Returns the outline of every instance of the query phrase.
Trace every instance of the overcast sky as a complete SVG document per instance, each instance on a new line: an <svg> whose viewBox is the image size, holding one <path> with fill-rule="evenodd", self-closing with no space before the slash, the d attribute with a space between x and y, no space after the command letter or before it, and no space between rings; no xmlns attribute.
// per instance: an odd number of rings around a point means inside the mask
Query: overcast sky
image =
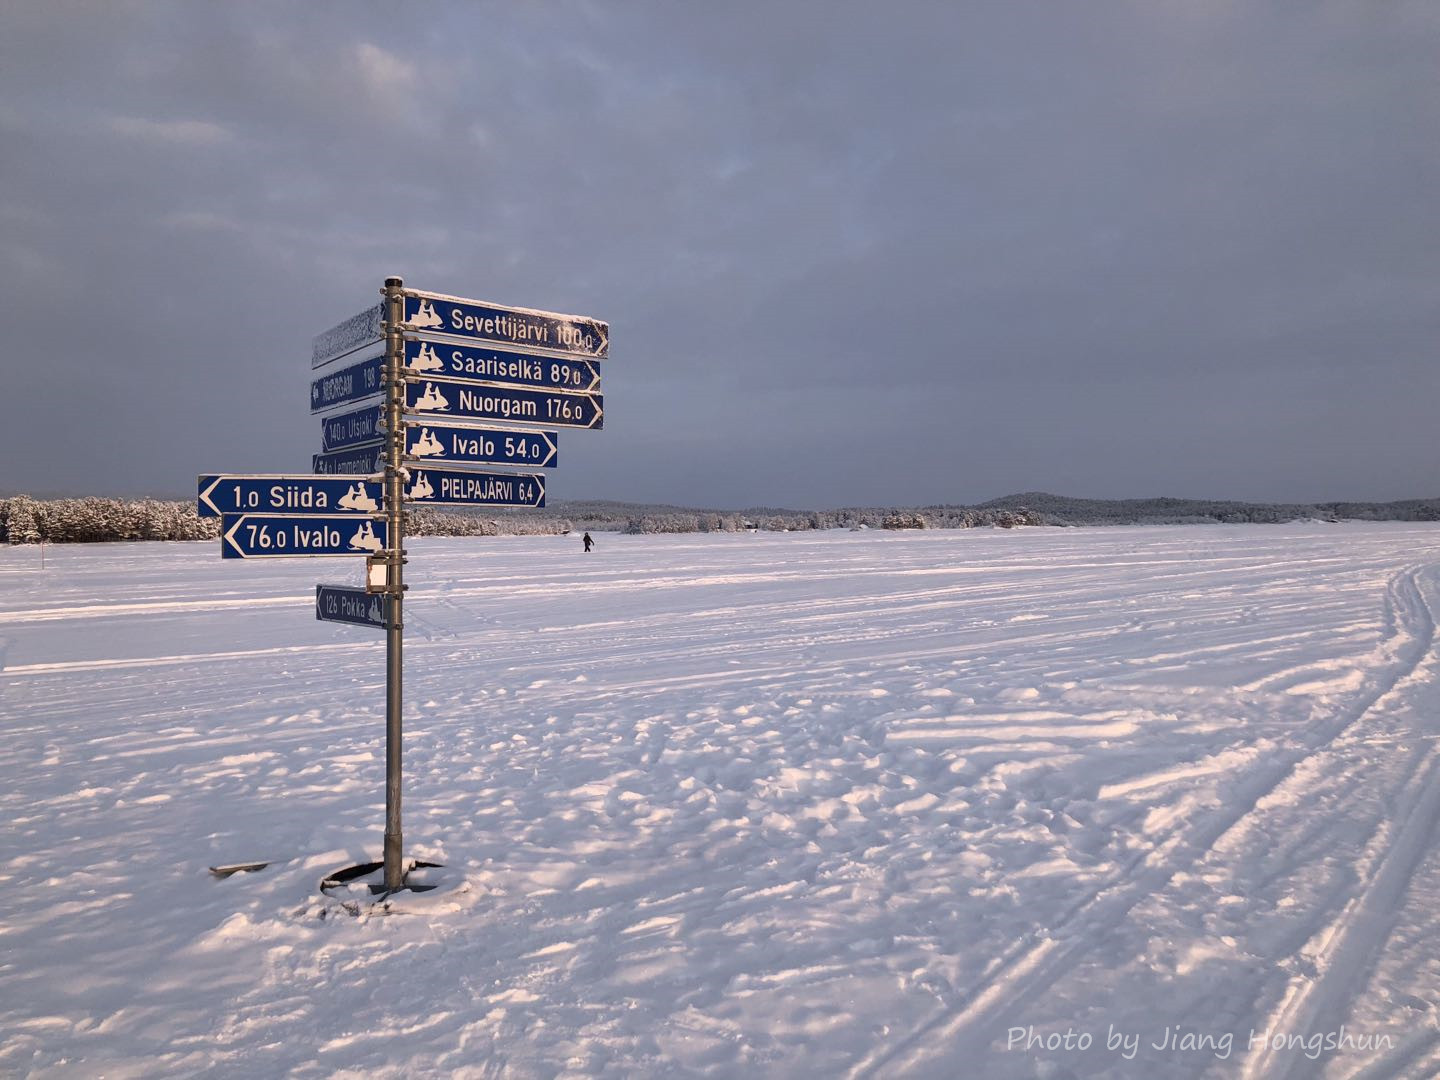
<svg viewBox="0 0 1440 1080"><path fill-rule="evenodd" d="M563 433L549 495L736 507L972 502L1027 489L1096 497L1168 495L1292 501L1440 496L1440 7L1431 0L1306 4L1176 0L956 3L297 3L8 0L0 10L0 359L5 382L1 490L187 495L200 471L307 472L321 429L308 410L310 338L373 302L386 274L417 288L607 319L604 431Z"/></svg>

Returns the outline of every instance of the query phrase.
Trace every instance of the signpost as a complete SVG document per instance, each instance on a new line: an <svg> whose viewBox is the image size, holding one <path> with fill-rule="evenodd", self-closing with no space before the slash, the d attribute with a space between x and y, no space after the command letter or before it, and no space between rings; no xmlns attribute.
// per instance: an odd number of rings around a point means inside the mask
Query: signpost
<svg viewBox="0 0 1440 1080"><path fill-rule="evenodd" d="M322 412L340 405L362 400L381 393L384 355L375 355L353 365L343 368L312 381L311 386L311 412Z"/></svg>
<svg viewBox="0 0 1440 1080"><path fill-rule="evenodd" d="M609 324L595 319L406 289L401 278L387 278L379 302L313 339L312 369L346 358L349 362L311 380L310 409L317 414L380 397L380 401L322 419L322 452L313 456L314 475L212 474L199 477L197 509L200 516L221 517L221 556L228 559L365 555L365 587L316 585L316 618L386 630L386 809L383 856L384 890L404 889L401 799L405 507L408 502L451 505L544 507L546 478L539 472L478 471L469 464L544 469L558 464L557 433L524 425L598 429L604 424L599 361L608 357ZM448 423L452 417L520 424L520 429Z"/></svg>
<svg viewBox="0 0 1440 1080"><path fill-rule="evenodd" d="M465 347L447 343L437 344L428 340L406 340L405 345L405 371L407 375L426 376L500 385L530 386L584 393L598 393L600 386L600 369L597 360L562 357L551 357L471 346Z"/></svg>
<svg viewBox="0 0 1440 1080"><path fill-rule="evenodd" d="M369 555L385 549L388 523L350 515L316 515L278 516L263 514L222 514L222 558L264 558L310 556Z"/></svg>
<svg viewBox="0 0 1440 1080"><path fill-rule="evenodd" d="M505 473L441 469L412 465L408 470L409 477L404 496L408 502L543 508L545 504L545 478L543 473Z"/></svg>
<svg viewBox="0 0 1440 1080"><path fill-rule="evenodd" d="M315 513L374 513L380 509L381 484L373 480L334 479L305 474L199 476L197 514L202 518L247 513L264 514Z"/></svg>
<svg viewBox="0 0 1440 1080"><path fill-rule="evenodd" d="M368 593L365 589L345 586L316 584L316 620L343 622L382 629L386 628L385 609L385 596Z"/></svg>
<svg viewBox="0 0 1440 1080"><path fill-rule="evenodd" d="M382 439L384 434L381 429L382 417L382 407L377 405L328 417L322 421L322 451L329 452L364 445Z"/></svg>
<svg viewBox="0 0 1440 1080"><path fill-rule="evenodd" d="M407 381L405 396L407 414L441 413L457 417L597 429L603 426L603 408L601 395L480 385L476 383L429 378Z"/></svg>
<svg viewBox="0 0 1440 1080"><path fill-rule="evenodd" d="M315 474L364 475L382 473L384 469L385 451L383 443L375 442L341 451L312 455L312 466Z"/></svg>
<svg viewBox="0 0 1440 1080"><path fill-rule="evenodd" d="M423 465L434 462L438 464L461 463L498 464L545 468L556 466L558 451L555 432L496 429L445 424L412 422L405 425L404 453L407 460Z"/></svg>
<svg viewBox="0 0 1440 1080"><path fill-rule="evenodd" d="M403 297L402 328L434 336L474 339L531 350L604 359L608 353L608 324L589 318L523 308L507 307L447 295L406 290Z"/></svg>

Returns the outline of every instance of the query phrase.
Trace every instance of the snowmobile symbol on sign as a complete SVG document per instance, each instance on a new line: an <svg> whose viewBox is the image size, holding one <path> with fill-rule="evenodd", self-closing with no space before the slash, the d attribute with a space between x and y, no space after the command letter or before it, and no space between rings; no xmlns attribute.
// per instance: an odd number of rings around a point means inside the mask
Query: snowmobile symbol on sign
<svg viewBox="0 0 1440 1080"><path fill-rule="evenodd" d="M409 321L409 325L416 328L431 329L442 325L442 321L435 311L432 302L427 299L420 301L418 309Z"/></svg>
<svg viewBox="0 0 1440 1080"><path fill-rule="evenodd" d="M419 437L409 449L409 453L415 457L444 456L444 450L442 446L429 429L425 427Z"/></svg>
<svg viewBox="0 0 1440 1080"><path fill-rule="evenodd" d="M434 411L449 411L449 402L431 382L427 382L423 392L414 403L413 408L417 410Z"/></svg>
<svg viewBox="0 0 1440 1080"><path fill-rule="evenodd" d="M378 503L366 492L364 483L357 482L338 500L340 508L362 512L374 512L378 510Z"/></svg>
<svg viewBox="0 0 1440 1080"><path fill-rule="evenodd" d="M375 552L382 550L383 545L376 536L371 522L365 521L349 541L350 548L358 551Z"/></svg>
<svg viewBox="0 0 1440 1080"><path fill-rule="evenodd" d="M423 374L442 370L444 366L430 342L419 342L414 356L408 361L407 370L412 373Z"/></svg>
<svg viewBox="0 0 1440 1080"><path fill-rule="evenodd" d="M410 490L405 493L405 498L419 500L428 499L434 497L434 490L424 472L417 472L415 476Z"/></svg>

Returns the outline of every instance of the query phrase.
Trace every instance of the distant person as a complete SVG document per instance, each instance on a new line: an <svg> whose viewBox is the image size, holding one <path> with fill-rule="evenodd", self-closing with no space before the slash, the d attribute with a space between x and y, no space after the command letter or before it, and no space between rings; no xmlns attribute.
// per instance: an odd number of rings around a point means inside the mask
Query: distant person
<svg viewBox="0 0 1440 1080"><path fill-rule="evenodd" d="M588 532L586 532L583 537L584 552L589 554L594 542Z"/></svg>

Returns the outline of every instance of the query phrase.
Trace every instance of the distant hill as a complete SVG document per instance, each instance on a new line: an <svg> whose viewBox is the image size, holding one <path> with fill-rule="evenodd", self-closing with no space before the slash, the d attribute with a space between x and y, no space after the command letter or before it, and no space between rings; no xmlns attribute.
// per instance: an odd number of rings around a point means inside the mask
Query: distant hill
<svg viewBox="0 0 1440 1080"><path fill-rule="evenodd" d="M923 506L863 507L856 506L816 510L768 507L753 507L740 510L602 500L552 500L545 510L475 511L494 517L507 515L570 519L578 523L623 523L640 517L707 516L756 522L781 518L796 526L812 519L838 519L839 524L886 513L915 513L942 526L944 519L1006 511L1024 515L1029 523L1060 525L1170 524L1187 523L1276 523L1300 520L1387 520L1420 521L1440 520L1440 498L1374 502L1339 501L1308 504L1256 503L1232 500L1204 500L1161 497L1134 499L1087 499L1041 492L1028 492L1009 495L976 504L930 504Z"/></svg>
<svg viewBox="0 0 1440 1080"><path fill-rule="evenodd" d="M611 502L556 502L543 514L570 519L579 527L648 532L720 531L747 528L799 530L842 527L931 528L1033 525L1081 526L1086 525L1241 523L1273 524L1304 520L1440 521L1440 498L1379 502L1329 502L1313 504L1252 503L1230 500L1200 500L1166 497L1114 500L1080 498L1029 491L975 504L939 504L897 507L853 507L815 511L766 508L732 511Z"/></svg>
<svg viewBox="0 0 1440 1080"><path fill-rule="evenodd" d="M1115 500L1085 499L1040 492L1029 492L1001 497L978 505L975 509L1027 510L1040 515L1046 524L1152 524L1225 522L1276 523L1308 519L1333 520L1383 520L1428 521L1440 520L1440 498L1377 502L1329 502L1309 504L1248 503L1239 501L1182 499L1167 497Z"/></svg>

